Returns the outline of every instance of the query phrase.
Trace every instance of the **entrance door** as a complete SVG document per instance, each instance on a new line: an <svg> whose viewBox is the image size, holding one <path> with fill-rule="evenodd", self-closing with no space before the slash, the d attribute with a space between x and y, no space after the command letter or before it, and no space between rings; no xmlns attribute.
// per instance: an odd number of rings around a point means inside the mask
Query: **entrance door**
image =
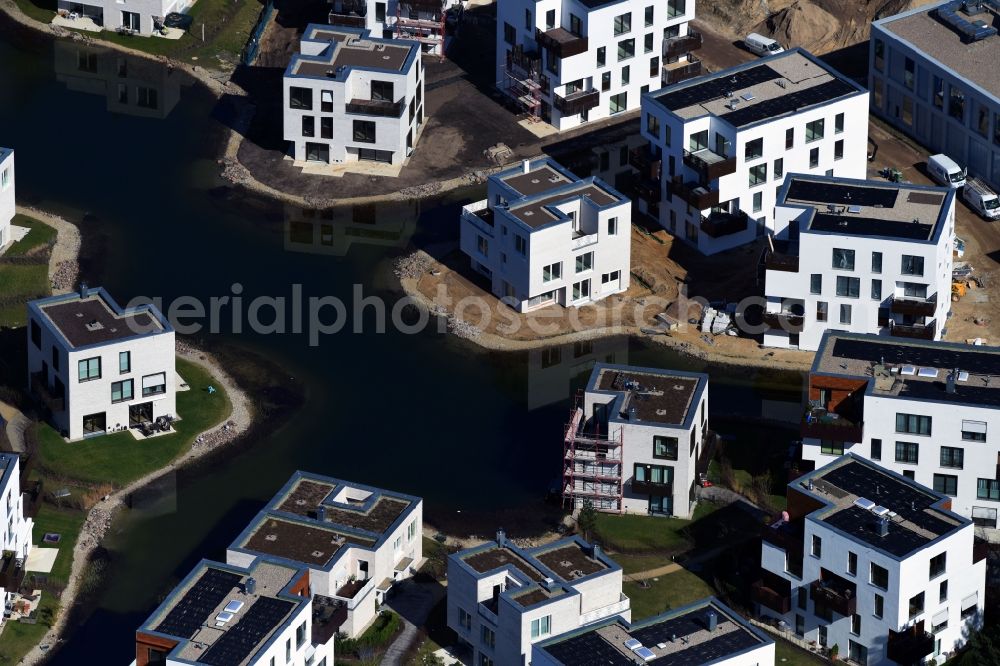
<svg viewBox="0 0 1000 666"><path fill-rule="evenodd" d="M129 406L129 426L134 427L144 423L150 423L153 419L153 402L147 402Z"/></svg>
<svg viewBox="0 0 1000 666"><path fill-rule="evenodd" d="M650 496L649 501L649 514L672 515L672 496Z"/></svg>
<svg viewBox="0 0 1000 666"><path fill-rule="evenodd" d="M92 434L104 433L106 429L106 416L104 412L83 416L83 432L85 436Z"/></svg>

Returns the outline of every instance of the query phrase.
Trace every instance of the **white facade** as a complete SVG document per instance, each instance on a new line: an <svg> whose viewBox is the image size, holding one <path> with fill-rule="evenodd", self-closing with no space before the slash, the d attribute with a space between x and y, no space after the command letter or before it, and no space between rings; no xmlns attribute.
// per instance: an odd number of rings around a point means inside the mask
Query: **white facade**
<svg viewBox="0 0 1000 666"><path fill-rule="evenodd" d="M631 623L619 617L553 638L533 645L530 662L534 666L577 666L582 663L654 662L660 658L688 666L769 666L775 665L775 642L761 630L754 627L714 597L710 597L650 618Z"/></svg>
<svg viewBox="0 0 1000 666"><path fill-rule="evenodd" d="M631 202L601 181L593 178L579 179L551 160L545 158L493 175L488 179L487 199L463 207L460 228L460 248L471 260L473 269L490 280L492 293L522 312L556 303L565 306L579 306L627 290L630 279Z"/></svg>
<svg viewBox="0 0 1000 666"><path fill-rule="evenodd" d="M185 666L194 663L239 663L248 666L268 666L279 663L291 666L334 666L335 633L313 626L322 609L315 609L316 599L311 593L309 572L277 561L260 558L241 568L204 560L176 587L135 633L136 657L131 666L162 664L168 666ZM194 615L203 609L201 604L209 598L217 603L201 617Z"/></svg>
<svg viewBox="0 0 1000 666"><path fill-rule="evenodd" d="M461 0L330 0L329 21L331 25L367 29L378 37L409 39L420 42L423 54L442 56L447 48L446 26L446 16L449 9L461 4Z"/></svg>
<svg viewBox="0 0 1000 666"><path fill-rule="evenodd" d="M1000 372L1000 349L939 342L907 341L894 338L840 334L831 331L821 345L809 379L810 418L803 425L802 459L821 466L842 451L860 455L950 496L952 509L991 531L997 527L997 511L1000 507L1000 483L997 479L996 466L1000 449L1000 411L992 400L997 389L989 385L986 379ZM948 390L949 378L957 367L959 373L952 392ZM839 340L846 340L854 348L840 351ZM822 414L837 414L833 421Z"/></svg>
<svg viewBox="0 0 1000 666"><path fill-rule="evenodd" d="M833 178L789 175L775 211L773 251L764 256L766 309L764 345L816 351L826 329L849 332L923 336L939 340L950 315L955 193L948 189ZM872 205L876 199L896 202L888 205ZM931 203L913 203L921 198Z"/></svg>
<svg viewBox="0 0 1000 666"><path fill-rule="evenodd" d="M164 18L172 12L185 13L194 3L187 0L104 0L100 1L58 0L56 8L93 19L94 23L108 30L123 32L136 35L149 36L157 29L162 28Z"/></svg>
<svg viewBox="0 0 1000 666"><path fill-rule="evenodd" d="M701 35L689 29L689 22L694 16L695 0L669 0L662 2L647 0L610 0L606 2L585 2L578 0L506 0L498 4L496 72L497 86L511 95L530 113L562 130L639 108L641 94L701 73L701 62L689 53L701 46Z"/></svg>
<svg viewBox="0 0 1000 666"><path fill-rule="evenodd" d="M230 565L247 566L257 557L277 558L282 561L308 567L312 593L327 598L329 606L336 609L337 629L352 639L361 635L377 616L378 608L395 583L412 576L422 563L422 499L319 475L297 472L227 550L226 560ZM373 522L368 516L389 515L380 522ZM305 548L304 544L316 545L313 554ZM270 534L278 535L278 539L267 539Z"/></svg>
<svg viewBox="0 0 1000 666"><path fill-rule="evenodd" d="M161 416L177 417L175 396L176 384L174 331L162 314L152 304L124 310L104 290L82 287L80 291L33 301L28 304L27 349L29 386L44 406L55 428L72 440L131 428L157 420Z"/></svg>
<svg viewBox="0 0 1000 666"><path fill-rule="evenodd" d="M474 664L523 664L532 651L532 645L552 637L610 617L621 616L627 621L631 615L629 598L622 593L622 572L620 567L601 552L599 547L590 545L578 538L566 539L534 549L522 549L509 542L501 529L496 541L450 555L448 565L447 623L458 635L460 641L474 650Z"/></svg>
<svg viewBox="0 0 1000 666"><path fill-rule="evenodd" d="M969 632L982 626L986 566L985 555L974 550L974 524L949 511L949 499L861 458L845 456L789 484L789 523L780 521L764 532L761 556L762 579L753 586L760 616L783 621L804 639L828 648L838 646L840 658L861 664L940 663L964 643ZM879 533L877 513L890 512L883 536ZM929 516L918 528L911 520L911 516ZM838 475L838 471L850 468L850 474Z"/></svg>
<svg viewBox="0 0 1000 666"><path fill-rule="evenodd" d="M589 499L596 509L604 511L689 517L693 511L698 469L707 430L708 375L598 363L591 374L582 405L577 405L565 432L563 495L576 509Z"/></svg>
<svg viewBox="0 0 1000 666"><path fill-rule="evenodd" d="M20 459L18 454L0 454L0 469L3 473L0 477L0 506L3 506L8 519L2 530L0 541L5 556L0 563L6 575L13 576L15 568L23 572L24 564L32 548L33 519L25 514L25 501L20 482ZM6 605L12 601L18 589L7 589L0 585L0 597Z"/></svg>
<svg viewBox="0 0 1000 666"><path fill-rule="evenodd" d="M787 173L825 174L843 178L865 178L867 159L868 93L804 50L796 49L643 95L641 130L650 148L634 162L638 169L638 208L656 218L667 231L708 255L750 243L771 226L779 190Z"/></svg>
<svg viewBox="0 0 1000 666"><path fill-rule="evenodd" d="M326 164L348 164L360 161L381 162L397 166L402 165L414 149L424 120L423 90L424 82L420 44L415 41L371 38L365 30L310 24L301 39L301 52L293 57L283 77L283 116L284 136L296 161Z"/></svg>
<svg viewBox="0 0 1000 666"><path fill-rule="evenodd" d="M12 240L10 226L15 213L15 184L14 161L14 150L0 147L0 253Z"/></svg>

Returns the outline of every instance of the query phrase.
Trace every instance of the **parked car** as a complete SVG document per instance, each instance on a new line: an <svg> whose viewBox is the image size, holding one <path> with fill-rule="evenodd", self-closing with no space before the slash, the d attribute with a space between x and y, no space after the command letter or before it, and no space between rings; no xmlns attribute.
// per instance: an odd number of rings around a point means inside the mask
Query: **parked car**
<svg viewBox="0 0 1000 666"><path fill-rule="evenodd" d="M749 51L759 56L769 56L784 52L784 48L775 40L756 33L750 33L744 40L744 44Z"/></svg>
<svg viewBox="0 0 1000 666"><path fill-rule="evenodd" d="M971 208L984 218L988 220L1000 219L1000 199L995 192L978 177L967 177L963 193L963 198Z"/></svg>
<svg viewBox="0 0 1000 666"><path fill-rule="evenodd" d="M938 154L929 157L927 164L928 172L932 179L942 185L955 189L963 187L966 181L966 170L960 167L956 162L946 155L942 154Z"/></svg>

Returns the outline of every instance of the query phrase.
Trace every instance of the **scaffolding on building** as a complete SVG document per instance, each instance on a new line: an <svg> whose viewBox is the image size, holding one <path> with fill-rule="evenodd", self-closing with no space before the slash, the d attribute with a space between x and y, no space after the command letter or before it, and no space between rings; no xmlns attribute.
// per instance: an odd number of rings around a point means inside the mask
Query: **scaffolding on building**
<svg viewBox="0 0 1000 666"><path fill-rule="evenodd" d="M504 79L499 87L510 95L528 114L531 121L537 121L541 119L542 96L544 81L541 74L541 58L537 52L526 52L522 45L516 45L508 51L504 71Z"/></svg>
<svg viewBox="0 0 1000 666"><path fill-rule="evenodd" d="M443 0L401 0L396 7L395 38L414 40L429 48L430 52L443 57L445 50L446 26L446 14Z"/></svg>
<svg viewBox="0 0 1000 666"><path fill-rule="evenodd" d="M624 513L623 491L624 483L622 428L613 436L600 432L601 423L588 423L583 410L584 394L579 392L564 433L563 478L563 507L577 508L582 505L584 500L590 500L596 510Z"/></svg>

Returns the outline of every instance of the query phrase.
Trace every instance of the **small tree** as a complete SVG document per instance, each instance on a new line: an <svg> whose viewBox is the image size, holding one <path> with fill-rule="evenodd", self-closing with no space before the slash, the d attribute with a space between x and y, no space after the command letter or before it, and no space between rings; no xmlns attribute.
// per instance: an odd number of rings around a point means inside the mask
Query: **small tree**
<svg viewBox="0 0 1000 666"><path fill-rule="evenodd" d="M592 503L589 499L584 499L577 518L577 524L585 540L590 540L597 526L597 512Z"/></svg>

